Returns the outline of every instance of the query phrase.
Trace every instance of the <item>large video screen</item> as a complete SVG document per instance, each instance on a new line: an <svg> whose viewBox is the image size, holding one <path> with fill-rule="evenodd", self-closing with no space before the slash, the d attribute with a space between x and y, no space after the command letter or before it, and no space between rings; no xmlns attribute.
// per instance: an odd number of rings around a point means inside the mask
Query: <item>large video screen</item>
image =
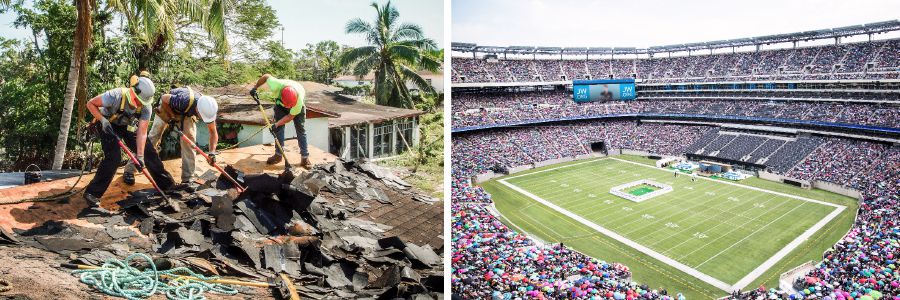
<svg viewBox="0 0 900 300"><path fill-rule="evenodd" d="M634 79L622 79L620 80L579 80L573 81L573 97L574 101L579 102L612 101L617 100L633 100L636 96Z"/></svg>

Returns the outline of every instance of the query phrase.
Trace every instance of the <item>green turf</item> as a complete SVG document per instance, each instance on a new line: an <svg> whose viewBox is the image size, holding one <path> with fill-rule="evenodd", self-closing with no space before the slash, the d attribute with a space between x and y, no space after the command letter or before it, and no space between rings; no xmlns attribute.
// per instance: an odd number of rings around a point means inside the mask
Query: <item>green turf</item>
<svg viewBox="0 0 900 300"><path fill-rule="evenodd" d="M646 184L642 184L631 188L626 192L628 193L635 196L641 196L648 193L658 190L659 190L659 188Z"/></svg>
<svg viewBox="0 0 900 300"><path fill-rule="evenodd" d="M730 284L735 282L831 211L832 207L703 180L692 183L688 177L673 178L670 171L657 170L607 159L510 179L509 182L611 230ZM685 293L689 298L703 299L721 296L724 292L715 288L578 223L495 181L482 184L491 194L506 223L517 229L549 242L562 242L587 254L609 261L621 262L631 267L636 281L656 287ZM744 184L848 206L847 210L749 286L754 287L760 284L776 285L779 274L803 262L819 259L820 254L844 234L852 222L856 207L853 199L817 190L810 191L750 177ZM608 193L610 187L641 179L648 179L672 184L674 191L640 203L624 200ZM622 159L652 165L652 160L630 156L616 156ZM565 163L516 174L512 177L575 163Z"/></svg>

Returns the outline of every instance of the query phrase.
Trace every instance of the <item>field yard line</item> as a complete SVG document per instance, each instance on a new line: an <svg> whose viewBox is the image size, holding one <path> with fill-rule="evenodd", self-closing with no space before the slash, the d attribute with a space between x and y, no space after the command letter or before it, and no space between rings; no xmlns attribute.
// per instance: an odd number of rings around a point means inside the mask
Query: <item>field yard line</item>
<svg viewBox="0 0 900 300"><path fill-rule="evenodd" d="M732 291L732 286L686 265L635 242L625 237L592 222L578 215L564 209L525 190L519 187L509 183L504 178L498 181L498 182L564 215L574 220L608 236L643 253L669 265L698 279L727 292Z"/></svg>
<svg viewBox="0 0 900 300"><path fill-rule="evenodd" d="M756 187L729 182L728 181L712 179L701 176L697 176L698 179L707 180L740 187L759 191L782 196L799 200L801 200L838 208L842 207L845 208L845 206L840 205L822 201L807 198L764 189ZM628 163L654 169L668 170L664 168L659 168L647 165L611 157L602 159L610 159Z"/></svg>
<svg viewBox="0 0 900 300"><path fill-rule="evenodd" d="M727 225L733 227L740 227L756 220L755 218L743 217L750 220L750 221L741 225L732 224L724 221L720 222L714 226L701 231L708 232L716 228L721 225ZM675 234L679 235L687 231L691 230L697 226L701 226L705 222L717 217L722 214L721 212L712 217L708 217L702 221L687 227L680 231ZM665 253L676 248L689 241L689 239L682 240L682 242L663 251ZM750 204L748 200L748 203L740 204L734 208L738 208L742 207L747 204ZM669 238L658 241L650 246L654 246L660 242L667 240ZM755 199L760 196L755 196L749 199ZM731 213L726 211L722 210L722 212ZM671 236L676 238L676 235Z"/></svg>
<svg viewBox="0 0 900 300"><path fill-rule="evenodd" d="M532 221L536 222L538 224L542 227L550 231L556 235L562 238L564 235L554 230L548 226L544 226L541 221L536 219L529 214L521 214L519 215L523 215ZM539 208L547 213L550 213L543 206ZM534 223L528 222L529 224L534 225Z"/></svg>
<svg viewBox="0 0 900 300"><path fill-rule="evenodd" d="M780 201L774 205L769 206L764 212L757 217L753 218L746 222L740 225L729 224L732 228L720 236L696 248L692 251L679 257L678 259L684 259L721 239L726 237L737 230L744 229L745 226L772 212L788 203L788 201ZM677 247L682 245L685 243L680 243L672 248L666 249L663 253L669 252ZM753 208L748 208L741 213L756 212ZM806 203L801 201L800 204L791 209L789 212ZM770 198L765 203L766 206L776 198ZM768 224L763 224L762 228L768 226ZM700 266L693 266L696 268Z"/></svg>
<svg viewBox="0 0 900 300"><path fill-rule="evenodd" d="M578 165L589 163L598 162L603 161L603 159L593 159L586 161L572 164L553 168L528 173L514 176L505 178L503 180L513 179L516 178L524 176L536 174L545 172L558 169L565 168Z"/></svg>
<svg viewBox="0 0 900 300"><path fill-rule="evenodd" d="M846 208L842 206L837 208L824 218L808 229L802 234L796 238L778 252L737 282L734 286L737 289L741 289L751 283L760 276L767 270L787 255L805 241L810 238L813 234L839 215Z"/></svg>
<svg viewBox="0 0 900 300"><path fill-rule="evenodd" d="M601 199L608 195L608 191L596 191L595 193L596 198L592 198L586 195L591 193L584 189L585 195L581 195L567 199L560 200L557 204L561 206L574 205L585 205L585 209L599 204L597 203L608 199ZM571 181L578 181L585 176L571 175L561 175L561 178ZM615 202L613 205L605 206L599 209L590 211L593 214L600 213L610 209L615 209ZM623 199L617 197L613 200L620 203L618 205L634 204L631 202L623 202ZM541 184L535 184L532 186L536 189L542 189ZM612 176L607 179L619 179L620 177L616 176ZM629 175L627 178L634 177ZM590 185L590 182L585 183ZM538 192L544 192L542 190Z"/></svg>
<svg viewBox="0 0 900 300"><path fill-rule="evenodd" d="M743 229L744 226L752 222L747 222L743 224L738 226L734 226L728 231L719 237L712 240L701 246L697 247L692 251L680 257L679 259L684 259L712 244L721 239L726 237L733 232L740 229ZM752 235L788 214L806 203L801 203L787 212L774 219L772 222L767 223L753 231L750 235ZM789 202L785 201L781 201L776 205L766 209L764 213L759 216L765 215L779 208ZM694 267L697 268L701 265L710 260L709 259L698 265ZM733 244L726 249L730 248L734 246ZM743 241L746 237L738 241ZM716 254L716 256L721 253L721 252Z"/></svg>
<svg viewBox="0 0 900 300"><path fill-rule="evenodd" d="M648 213L653 212L654 215L678 215L695 209L699 207L708 206L707 210L716 204L708 205L708 203L716 199L710 199L690 206L684 207L676 205L673 205L669 202L661 202L653 206L646 207L634 213L636 215L642 213ZM618 225L616 229L624 228L636 221L644 221L639 219ZM675 195L671 195L672 199L685 204L684 198ZM652 221L649 225L666 221L671 221L670 219L664 218L659 218L658 220ZM699 193L704 193L712 190L702 190L698 189L695 191L688 192L691 196L694 192ZM614 219L610 222L616 222L620 220L624 220L625 218ZM655 209L661 206L665 207L659 210ZM668 211L675 208L675 212L670 212ZM720 191L719 189L715 189L716 192ZM632 233L629 232L625 234Z"/></svg>
<svg viewBox="0 0 900 300"><path fill-rule="evenodd" d="M592 199L586 195L591 193L583 189L584 195L577 195L579 196L563 200L558 203L561 205L569 205L570 203L574 203L590 199ZM528 185L534 188L542 190L547 187L553 186L559 188L555 185L560 182L551 183L547 182L543 183L530 183L530 181L521 180L523 181L516 184ZM572 175L566 175L560 174L558 178L562 178L566 181L572 182L579 181L583 180L584 176ZM596 196L601 196L609 194L606 190L601 192L596 192ZM617 179L621 178L617 175L615 176L606 177L609 179ZM628 175L627 178L631 178L633 176ZM601 198L596 200L602 200ZM587 180L585 180L588 184Z"/></svg>
<svg viewBox="0 0 900 300"><path fill-rule="evenodd" d="M717 217L724 212L730 214L737 215L733 213L725 210L717 209L719 213L714 214L714 216L707 217L702 221L696 224L691 225L679 230L675 233L670 236L670 237L658 240L650 244L651 247L656 245L663 241L665 241L672 237L676 237L709 220ZM700 211L697 213L703 213L710 209L714 209L718 206L724 203L729 205L728 201L721 201L723 202L711 205L707 208ZM745 203L739 204L732 208L737 208L742 207L746 204L749 204L750 200ZM726 222L722 222L718 225L727 224L731 226L735 225ZM715 226L712 228L708 228L702 231L706 232L716 227ZM754 196L748 199L754 199L760 196ZM625 233L628 234L635 232L636 230ZM660 231L658 230L651 233L651 234ZM686 238L683 242L689 241ZM662 223L662 220L658 221ZM667 252L667 250L662 252Z"/></svg>
<svg viewBox="0 0 900 300"><path fill-rule="evenodd" d="M594 191L598 197L594 200L586 196L580 196L558 201L556 205L565 206L573 206L569 209L577 210L581 209L594 208L594 206L601 205L601 208L593 209L588 213L584 214L584 217L589 218L624 206L637 204L618 197L614 197L614 201L618 202L611 205L605 205L601 204L603 200L611 200L602 198L610 196L609 192L605 190ZM586 176L577 175L560 175L564 180L572 182L579 181ZM626 174L621 177L619 175L607 177L606 179L618 180L622 178L633 179L634 175ZM644 209L669 205L666 203L655 202L647 205L655 205ZM533 189L541 189L541 184L536 184ZM588 186L592 182L586 182ZM535 192L543 192L542 190ZM699 194L701 191L697 191Z"/></svg>

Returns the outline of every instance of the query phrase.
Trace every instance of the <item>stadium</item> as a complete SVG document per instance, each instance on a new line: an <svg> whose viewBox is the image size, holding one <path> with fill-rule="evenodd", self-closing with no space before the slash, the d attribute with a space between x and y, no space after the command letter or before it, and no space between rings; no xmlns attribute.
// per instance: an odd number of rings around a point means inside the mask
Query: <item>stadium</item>
<svg viewBox="0 0 900 300"><path fill-rule="evenodd" d="M489 46L463 42L452 42L451 284L454 296L464 299L584 298L588 299L900 299L900 38L878 38L900 32L900 20L771 35L641 48L586 47Z"/></svg>

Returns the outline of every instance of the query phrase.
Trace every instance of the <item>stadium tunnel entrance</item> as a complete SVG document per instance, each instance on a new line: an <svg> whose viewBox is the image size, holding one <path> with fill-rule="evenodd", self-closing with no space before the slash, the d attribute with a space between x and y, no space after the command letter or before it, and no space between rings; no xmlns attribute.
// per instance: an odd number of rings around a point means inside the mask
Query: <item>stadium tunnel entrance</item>
<svg viewBox="0 0 900 300"><path fill-rule="evenodd" d="M605 143L601 141L602 142L594 142L590 143L590 147L592 152L596 154L600 154L607 155L607 151Z"/></svg>

